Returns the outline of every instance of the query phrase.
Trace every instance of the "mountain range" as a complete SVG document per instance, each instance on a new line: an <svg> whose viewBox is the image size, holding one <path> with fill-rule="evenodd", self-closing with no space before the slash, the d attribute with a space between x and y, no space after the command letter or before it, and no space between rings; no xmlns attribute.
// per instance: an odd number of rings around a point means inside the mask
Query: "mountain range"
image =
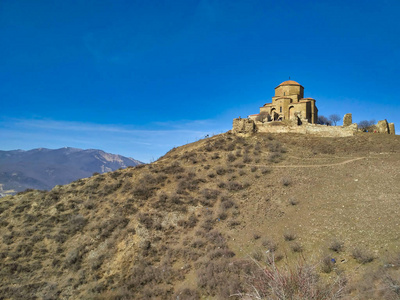
<svg viewBox="0 0 400 300"><path fill-rule="evenodd" d="M137 160L119 155L107 153L101 150L91 149L86 150L68 147L57 149L52 149L40 148L27 151L22 150L0 151L0 197L29 189L49 190L55 186L66 184L78 179L88 177L95 173L103 173L141 164L143 163Z"/></svg>

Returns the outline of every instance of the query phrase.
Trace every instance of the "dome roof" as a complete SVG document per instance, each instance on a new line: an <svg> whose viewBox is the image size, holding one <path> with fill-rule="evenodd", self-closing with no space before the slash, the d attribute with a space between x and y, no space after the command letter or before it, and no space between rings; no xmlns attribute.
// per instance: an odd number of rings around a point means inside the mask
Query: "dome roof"
<svg viewBox="0 0 400 300"><path fill-rule="evenodd" d="M297 85L301 86L300 84L295 81L291 80L288 80L283 82L278 86L289 85Z"/></svg>

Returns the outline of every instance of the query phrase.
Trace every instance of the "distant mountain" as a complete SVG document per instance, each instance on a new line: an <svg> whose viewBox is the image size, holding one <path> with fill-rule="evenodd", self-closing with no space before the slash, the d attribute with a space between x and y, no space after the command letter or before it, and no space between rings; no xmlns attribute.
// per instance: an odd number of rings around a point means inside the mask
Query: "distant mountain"
<svg viewBox="0 0 400 300"><path fill-rule="evenodd" d="M40 148L27 151L20 150L0 151L0 197L30 188L35 189L48 190L52 188L56 185L61 185L66 184L78 179L91 176L94 172L103 173L141 164L138 160L93 149L85 150L74 148L66 147L53 150L52 149Z"/></svg>

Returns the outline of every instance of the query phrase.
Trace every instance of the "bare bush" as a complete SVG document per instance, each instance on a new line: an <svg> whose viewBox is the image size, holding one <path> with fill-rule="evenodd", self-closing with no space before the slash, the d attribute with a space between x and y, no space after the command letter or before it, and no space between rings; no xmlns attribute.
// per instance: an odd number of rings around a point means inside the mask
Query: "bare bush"
<svg viewBox="0 0 400 300"><path fill-rule="evenodd" d="M201 190L201 194L208 200L213 200L217 199L218 196L220 192L218 190L210 189L206 189L208 188Z"/></svg>
<svg viewBox="0 0 400 300"><path fill-rule="evenodd" d="M184 288L177 291L174 296L173 299L179 299L192 300L196 300L200 299L200 295L199 295L198 291L187 288Z"/></svg>
<svg viewBox="0 0 400 300"><path fill-rule="evenodd" d="M296 234L290 231L286 231L283 235L285 241L292 241L296 239L297 238Z"/></svg>
<svg viewBox="0 0 400 300"><path fill-rule="evenodd" d="M375 120L363 120L358 123L358 127L363 130L369 130L367 129L375 124Z"/></svg>
<svg viewBox="0 0 400 300"><path fill-rule="evenodd" d="M303 251L303 247L300 243L296 242L294 242L291 246L292 251L296 253L299 253Z"/></svg>
<svg viewBox="0 0 400 300"><path fill-rule="evenodd" d="M254 233L253 235L253 239L256 240L260 239L261 237L262 236L258 233Z"/></svg>
<svg viewBox="0 0 400 300"><path fill-rule="evenodd" d="M328 273L332 272L334 265L334 264L330 256L324 256L321 262L321 271L324 273Z"/></svg>
<svg viewBox="0 0 400 300"><path fill-rule="evenodd" d="M289 178L287 177L283 177L285 178L282 178L282 185L286 187L290 185L292 182L293 181Z"/></svg>
<svg viewBox="0 0 400 300"><path fill-rule="evenodd" d="M362 264L365 264L373 261L375 257L374 256L372 253L365 249L360 247L357 247L353 249L352 254L353 258L357 260L356 261Z"/></svg>
<svg viewBox="0 0 400 300"><path fill-rule="evenodd" d="M333 251L338 253L342 251L343 250L344 244L343 242L335 239L336 240L331 241L331 242L328 248Z"/></svg>
<svg viewBox="0 0 400 300"><path fill-rule="evenodd" d="M227 189L230 191L238 191L244 189L244 186L243 185L239 183L234 181L229 181L227 185Z"/></svg>
<svg viewBox="0 0 400 300"><path fill-rule="evenodd" d="M271 173L271 169L269 168L265 168L265 167L261 169L261 173L265 175L266 174L267 174Z"/></svg>
<svg viewBox="0 0 400 300"><path fill-rule="evenodd" d="M232 162L236 160L236 156L234 154L230 153L227 155L227 160L228 162Z"/></svg>
<svg viewBox="0 0 400 300"><path fill-rule="evenodd" d="M225 174L227 170L225 168L221 167L217 167L216 169L216 173L219 175L224 175Z"/></svg>
<svg viewBox="0 0 400 300"><path fill-rule="evenodd" d="M245 155L243 158L243 163L249 163L253 160L247 155Z"/></svg>
<svg viewBox="0 0 400 300"><path fill-rule="evenodd" d="M267 248L270 252L275 252L277 250L278 246L272 239L265 239L262 241L262 245Z"/></svg>
<svg viewBox="0 0 400 300"><path fill-rule="evenodd" d="M289 299L340 299L344 294L344 289L347 282L346 278L338 276L330 283L326 285L321 282L315 267L305 264L301 261L294 266L278 267L273 260L270 265L262 266L258 265L259 267L258 271L254 272L252 277L248 276L248 285L249 289L236 295L244 299L276 299L280 300Z"/></svg>

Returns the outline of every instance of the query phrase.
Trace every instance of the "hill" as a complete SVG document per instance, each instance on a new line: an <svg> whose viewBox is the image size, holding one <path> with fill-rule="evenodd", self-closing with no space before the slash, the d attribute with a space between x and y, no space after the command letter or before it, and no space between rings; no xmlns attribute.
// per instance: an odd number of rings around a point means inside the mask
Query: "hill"
<svg viewBox="0 0 400 300"><path fill-rule="evenodd" d="M66 184L78 179L91 176L95 172L102 173L112 171L129 166L135 166L142 163L136 160L118 155L107 153L103 151L93 149L85 150L66 147L54 150L50 149L40 148L27 151L20 150L4 151L0 151L0 197L27 189L32 189L49 190L56 185L61 185Z"/></svg>
<svg viewBox="0 0 400 300"><path fill-rule="evenodd" d="M85 178L49 191L31 191L0 199L0 233L3 240L0 246L0 299L200 299L254 298L277 299L398 299L400 282L399 222L400 168L400 138L396 136L362 133L350 137L333 138L288 134L258 134L247 137L236 136L229 132L173 149L154 163Z"/></svg>

